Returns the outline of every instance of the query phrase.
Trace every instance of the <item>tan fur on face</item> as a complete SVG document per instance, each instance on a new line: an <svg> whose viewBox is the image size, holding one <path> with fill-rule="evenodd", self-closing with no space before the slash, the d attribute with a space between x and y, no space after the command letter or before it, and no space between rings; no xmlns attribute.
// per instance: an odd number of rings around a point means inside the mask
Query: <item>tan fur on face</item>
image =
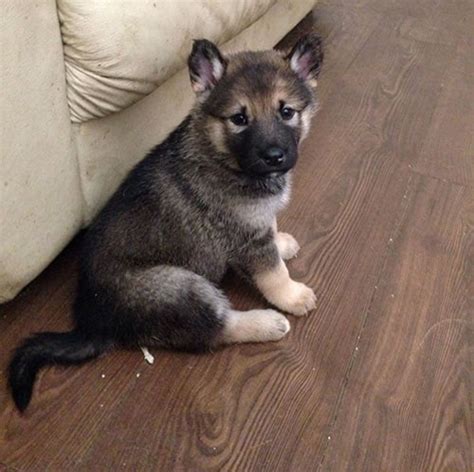
<svg viewBox="0 0 474 472"><path fill-rule="evenodd" d="M223 153L227 153L228 151L225 141L226 135L226 126L221 120L214 118L209 118L207 129L209 137L218 151Z"/></svg>
<svg viewBox="0 0 474 472"><path fill-rule="evenodd" d="M274 86L272 92L272 101L273 109L279 110L281 103L283 103L298 111L303 110L307 104L303 102L300 98L292 93L290 85L287 81L281 78L277 78Z"/></svg>
<svg viewBox="0 0 474 472"><path fill-rule="evenodd" d="M210 100L210 114L203 125L207 129L207 133L218 150L223 153L229 152L227 143L232 142L234 136L244 131L248 127L236 125L229 119L234 115L244 112L248 120L248 126L258 123L263 129L267 129L270 137L276 120L281 120L280 111L283 106L287 106L297 111L291 119L284 122L285 125L295 129L301 141L308 132L310 119L313 113L313 104L314 98L308 88L304 89L291 69L289 63L282 54L275 51L265 51L257 53L248 52L238 53L227 57L227 66L223 86L214 93Z"/></svg>
<svg viewBox="0 0 474 472"><path fill-rule="evenodd" d="M298 126L300 112L309 107L297 97L292 94L284 80L277 78L275 84L269 83L266 93L257 94L250 90L245 93L233 93L232 106L222 111L222 116L229 117L240 112L245 109L246 114L249 120L249 124L255 121L264 121L279 115L282 104L290 107L298 112L295 116L295 120L286 122L287 125L294 126ZM234 125L228 121L228 127L231 132L240 132L245 128Z"/></svg>
<svg viewBox="0 0 474 472"><path fill-rule="evenodd" d="M268 301L280 309L289 313L300 316L315 308L316 304L316 297L312 289L301 283L292 280L289 275L287 267L281 259L277 266L270 270L255 275L254 280L258 288Z"/></svg>
<svg viewBox="0 0 474 472"><path fill-rule="evenodd" d="M292 84L288 77L292 77L291 69L287 60L285 60L282 54L276 51L271 50L260 53L260 57L254 58L251 53L239 53L228 57L227 75L231 77L239 77L241 70L252 66L256 61L261 62L274 69L274 73L265 78L267 87L265 91L258 93L254 90L252 83L237 83L235 89L230 91L233 95L232 106L227 110L222 110L230 115L239 112L239 106L234 104L247 107L253 117L258 117L272 111L278 110L281 102L288 104L297 110L303 109L305 105L292 91Z"/></svg>
<svg viewBox="0 0 474 472"><path fill-rule="evenodd" d="M306 109L302 111L300 115L301 131L300 142L302 142L307 136L310 128L311 122L311 120L315 112L316 111L314 107L307 107Z"/></svg>

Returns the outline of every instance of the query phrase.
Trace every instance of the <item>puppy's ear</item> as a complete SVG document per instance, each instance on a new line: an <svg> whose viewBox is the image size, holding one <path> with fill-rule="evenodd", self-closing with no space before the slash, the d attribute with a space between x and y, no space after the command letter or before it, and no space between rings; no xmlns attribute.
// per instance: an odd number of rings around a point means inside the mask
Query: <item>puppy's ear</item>
<svg viewBox="0 0 474 472"><path fill-rule="evenodd" d="M199 95L204 92L211 90L217 83L225 73L227 62L223 57L218 48L211 42L204 39L194 40L192 51L188 59L188 65L192 87L195 93Z"/></svg>
<svg viewBox="0 0 474 472"><path fill-rule="evenodd" d="M308 81L311 85L315 86L320 72L324 56L322 45L322 39L318 36L314 34L310 34L302 37L295 45L287 57L291 68L298 76L301 80Z"/></svg>

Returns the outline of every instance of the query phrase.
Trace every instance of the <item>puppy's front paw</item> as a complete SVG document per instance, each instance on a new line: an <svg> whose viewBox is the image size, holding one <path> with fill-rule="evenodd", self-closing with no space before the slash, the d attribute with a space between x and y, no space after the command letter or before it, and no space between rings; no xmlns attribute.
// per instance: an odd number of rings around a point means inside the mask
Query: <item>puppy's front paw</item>
<svg viewBox="0 0 474 472"><path fill-rule="evenodd" d="M278 232L275 236L275 242L279 252L280 256L283 260L287 260L295 257L300 249L300 247L298 243L294 237L288 233Z"/></svg>
<svg viewBox="0 0 474 472"><path fill-rule="evenodd" d="M299 282L291 281L284 292L274 295L274 299L269 301L282 310L297 316L305 315L316 307L316 296L311 288L308 287L304 284Z"/></svg>

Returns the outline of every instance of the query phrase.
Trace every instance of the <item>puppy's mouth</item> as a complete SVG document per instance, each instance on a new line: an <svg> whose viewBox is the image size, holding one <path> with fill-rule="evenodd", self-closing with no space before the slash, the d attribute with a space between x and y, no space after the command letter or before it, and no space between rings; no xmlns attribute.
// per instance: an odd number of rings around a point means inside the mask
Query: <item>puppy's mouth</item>
<svg viewBox="0 0 474 472"><path fill-rule="evenodd" d="M252 178L260 180L273 179L281 177L288 173L292 168L287 168L285 169L275 170L263 172L256 172L250 169L240 169L240 173Z"/></svg>
<svg viewBox="0 0 474 472"><path fill-rule="evenodd" d="M251 177L261 179L275 178L280 177L284 175L290 171L294 166L294 164L287 163L286 165L277 168L270 166L266 165L260 161L259 161L248 164L246 163L239 163L240 171L245 174Z"/></svg>
<svg viewBox="0 0 474 472"><path fill-rule="evenodd" d="M290 168L283 170L279 170L268 172L269 173L260 174L260 177L267 178L276 178L284 175L292 169Z"/></svg>

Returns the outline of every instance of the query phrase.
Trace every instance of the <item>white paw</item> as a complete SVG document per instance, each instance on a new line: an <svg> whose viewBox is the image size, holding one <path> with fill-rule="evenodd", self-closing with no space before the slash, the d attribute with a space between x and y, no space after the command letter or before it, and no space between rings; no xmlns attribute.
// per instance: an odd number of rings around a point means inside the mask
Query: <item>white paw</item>
<svg viewBox="0 0 474 472"><path fill-rule="evenodd" d="M290 324L284 315L272 309L256 309L244 312L231 310L227 315L226 324L223 335L223 339L224 343L263 342L281 340L290 330Z"/></svg>
<svg viewBox="0 0 474 472"><path fill-rule="evenodd" d="M288 233L278 232L275 236L275 242L277 246L280 256L283 260L287 260L295 257L300 249L300 247L298 243L294 237Z"/></svg>
<svg viewBox="0 0 474 472"><path fill-rule="evenodd" d="M274 340L274 341L282 339L290 330L290 324L288 320L285 316L278 312L271 309L261 310L262 319L261 326L263 332L265 332L265 336L266 340L270 341Z"/></svg>
<svg viewBox="0 0 474 472"><path fill-rule="evenodd" d="M282 310L297 316L305 315L316 307L316 296L311 288L302 283L291 281L284 293L280 293L275 296L274 299L269 301Z"/></svg>

